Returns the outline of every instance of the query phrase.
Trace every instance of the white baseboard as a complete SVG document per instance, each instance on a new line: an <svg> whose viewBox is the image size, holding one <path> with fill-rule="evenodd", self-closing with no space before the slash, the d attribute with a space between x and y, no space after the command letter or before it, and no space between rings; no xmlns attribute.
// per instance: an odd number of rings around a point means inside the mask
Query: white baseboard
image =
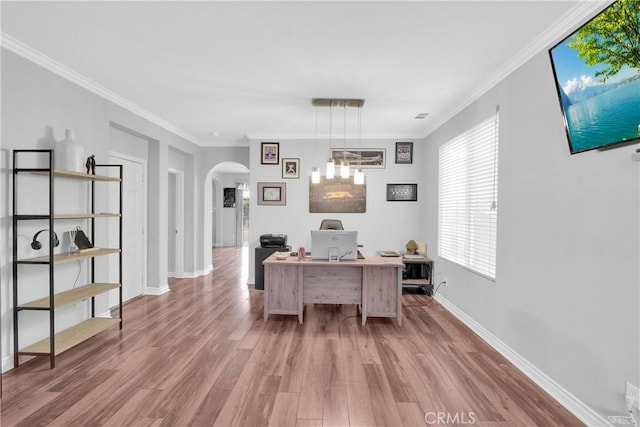
<svg viewBox="0 0 640 427"><path fill-rule="evenodd" d="M175 276L175 278L195 278L203 276L208 274L214 270L213 265L209 265L207 268L193 272L184 272L180 275Z"/></svg>
<svg viewBox="0 0 640 427"><path fill-rule="evenodd" d="M170 290L169 285L167 284L163 284L162 286L158 287L151 287L147 285L145 289L144 295L152 295L157 296L162 295L169 292Z"/></svg>
<svg viewBox="0 0 640 427"><path fill-rule="evenodd" d="M521 371L568 410L588 426L609 427L614 427L611 423L583 402L573 395L543 372L477 322L471 317L461 310L440 294L435 297L438 302L479 336Z"/></svg>
<svg viewBox="0 0 640 427"><path fill-rule="evenodd" d="M14 368L14 359L12 354L11 356L7 356L2 359L2 373L4 373Z"/></svg>

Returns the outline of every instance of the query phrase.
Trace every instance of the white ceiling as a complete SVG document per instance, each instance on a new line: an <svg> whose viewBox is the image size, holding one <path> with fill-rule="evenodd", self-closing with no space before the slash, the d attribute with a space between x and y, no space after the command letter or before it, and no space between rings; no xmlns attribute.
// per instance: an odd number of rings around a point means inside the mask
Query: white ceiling
<svg viewBox="0 0 640 427"><path fill-rule="evenodd" d="M526 1L431 1L389 2L235 1L21 2L1 1L3 46L46 64L57 64L76 80L200 145L244 145L248 139L315 138L315 112L311 97L365 98L362 114L362 137L415 139L422 138L541 49L548 48L571 30L574 23L602 7L601 2ZM334 135L343 135L344 110L334 109ZM347 136L355 135L357 109L347 109ZM327 107L318 111L320 136L329 132ZM413 118L420 113L430 113L424 121Z"/></svg>

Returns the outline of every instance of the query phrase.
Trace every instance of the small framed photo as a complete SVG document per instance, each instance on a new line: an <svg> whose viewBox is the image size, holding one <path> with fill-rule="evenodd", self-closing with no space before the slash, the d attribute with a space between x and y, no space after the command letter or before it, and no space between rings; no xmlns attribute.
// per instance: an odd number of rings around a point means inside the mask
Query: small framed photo
<svg viewBox="0 0 640 427"><path fill-rule="evenodd" d="M413 142L396 142L396 146L395 163L398 164L412 164L413 158Z"/></svg>
<svg viewBox="0 0 640 427"><path fill-rule="evenodd" d="M282 158L282 178L289 179L300 178L300 158Z"/></svg>
<svg viewBox="0 0 640 427"><path fill-rule="evenodd" d="M286 205L286 183L280 183L258 182L258 205L272 205L276 206L278 205L282 206Z"/></svg>
<svg viewBox="0 0 640 427"><path fill-rule="evenodd" d="M261 164L268 164L275 165L279 164L279 142L261 142Z"/></svg>
<svg viewBox="0 0 640 427"><path fill-rule="evenodd" d="M346 160L352 168L385 168L386 153L386 149L348 148L341 149L330 149L330 157L338 164L341 161Z"/></svg>
<svg viewBox="0 0 640 427"><path fill-rule="evenodd" d="M417 184L387 184L387 201L417 201Z"/></svg>

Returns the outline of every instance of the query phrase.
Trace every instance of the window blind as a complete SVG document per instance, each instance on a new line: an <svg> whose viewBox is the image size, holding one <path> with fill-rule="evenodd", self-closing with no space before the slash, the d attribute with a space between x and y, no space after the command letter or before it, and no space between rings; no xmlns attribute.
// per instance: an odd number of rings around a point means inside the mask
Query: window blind
<svg viewBox="0 0 640 427"><path fill-rule="evenodd" d="M439 186L438 229L438 255L492 279L496 277L497 182L498 172L499 111L497 107L495 114L440 147L439 152Z"/></svg>

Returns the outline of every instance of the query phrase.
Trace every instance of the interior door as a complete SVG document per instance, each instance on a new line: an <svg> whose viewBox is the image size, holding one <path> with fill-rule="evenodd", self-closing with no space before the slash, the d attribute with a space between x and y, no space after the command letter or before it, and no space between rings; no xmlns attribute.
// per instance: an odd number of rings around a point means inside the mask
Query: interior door
<svg viewBox="0 0 640 427"><path fill-rule="evenodd" d="M170 172L168 175L168 223L167 233L168 243L168 275L171 277L175 277L177 272L176 267L177 228L176 207L176 175Z"/></svg>
<svg viewBox="0 0 640 427"><path fill-rule="evenodd" d="M144 257L144 247L143 243L146 238L143 219L144 207L144 165L143 161L111 155L110 159L111 163L123 165L123 228L123 302L144 294L144 271L146 264ZM117 227L110 227L110 241L118 244ZM117 206L117 190L110 190L110 206ZM117 295L109 298L111 307L117 305Z"/></svg>

